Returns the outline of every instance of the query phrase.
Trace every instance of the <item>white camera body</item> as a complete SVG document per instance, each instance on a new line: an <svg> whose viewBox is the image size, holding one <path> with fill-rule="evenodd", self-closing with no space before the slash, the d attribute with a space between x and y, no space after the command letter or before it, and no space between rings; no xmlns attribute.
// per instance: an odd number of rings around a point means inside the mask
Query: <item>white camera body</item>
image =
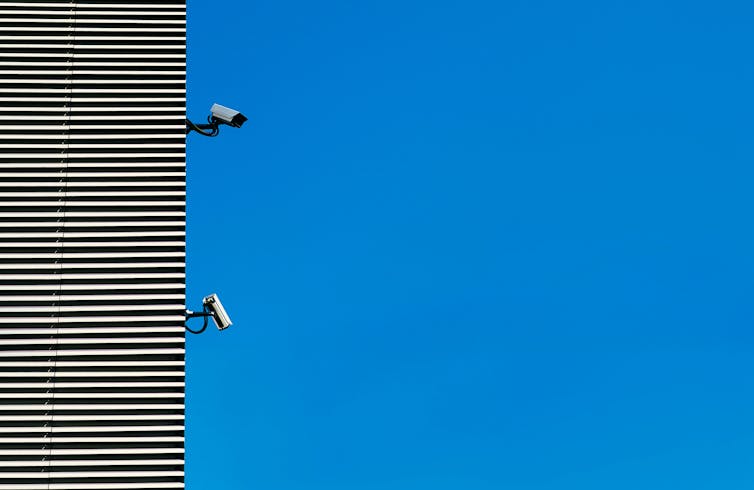
<svg viewBox="0 0 754 490"><path fill-rule="evenodd" d="M221 303L217 294L212 294L203 298L203 304L206 310L208 310L218 330L223 330L232 325L232 321Z"/></svg>
<svg viewBox="0 0 754 490"><path fill-rule="evenodd" d="M240 128L247 119L246 117L236 110L214 103L211 108L211 117L224 124L234 127Z"/></svg>

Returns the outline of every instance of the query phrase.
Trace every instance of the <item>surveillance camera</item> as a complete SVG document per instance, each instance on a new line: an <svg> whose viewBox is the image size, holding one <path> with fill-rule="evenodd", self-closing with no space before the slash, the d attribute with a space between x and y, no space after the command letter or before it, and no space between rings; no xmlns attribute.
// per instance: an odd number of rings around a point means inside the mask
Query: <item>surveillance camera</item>
<svg viewBox="0 0 754 490"><path fill-rule="evenodd" d="M210 313L213 320L219 330L224 330L233 324L230 318L221 303L216 293L208 296L203 299L203 304L206 310Z"/></svg>
<svg viewBox="0 0 754 490"><path fill-rule="evenodd" d="M247 119L247 118L238 111L215 103L211 108L212 118L224 124L231 125L229 126L240 128Z"/></svg>

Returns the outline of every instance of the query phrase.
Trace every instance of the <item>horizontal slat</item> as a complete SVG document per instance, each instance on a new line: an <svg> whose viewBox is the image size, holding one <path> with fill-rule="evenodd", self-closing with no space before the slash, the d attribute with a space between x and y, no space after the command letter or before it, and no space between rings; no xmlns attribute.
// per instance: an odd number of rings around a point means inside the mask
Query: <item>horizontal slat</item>
<svg viewBox="0 0 754 490"><path fill-rule="evenodd" d="M82 248L89 247L96 248L119 247L181 247L185 246L185 242L181 241L118 241L96 242L82 241L52 242L28 242L4 241L0 243L0 248L40 248L69 247ZM160 222L153 222L159 226ZM104 256L99 257L104 258Z"/></svg>
<svg viewBox="0 0 754 490"><path fill-rule="evenodd" d="M185 285L181 282L171 281L163 283L149 283L147 287L145 284L118 283L76 284L56 284L52 289L50 285L29 284L15 285L0 284L0 291L11 291L18 292L22 290L26 291L55 289L59 291L79 291L120 290L142 290L146 288L151 289L181 289Z"/></svg>
<svg viewBox="0 0 754 490"><path fill-rule="evenodd" d="M53 483L31 484L21 484L17 483L9 484L0 484L0 490L140 490L163 489L183 489L185 485L181 482L136 482L134 483Z"/></svg>
<svg viewBox="0 0 754 490"><path fill-rule="evenodd" d="M133 478L142 478L150 476L183 476L183 471L87 471L55 471L54 478L102 478L106 477ZM32 472L9 471L0 473L0 478L42 478L46 479L51 478L49 474L37 471ZM61 438L50 438L62 443Z"/></svg>
<svg viewBox="0 0 754 490"><path fill-rule="evenodd" d="M186 408L183 404L173 403L156 403L115 404L105 403L91 404L93 403L81 404L73 404L62 402L38 404L0 404L0 413L3 411L21 411L25 410L32 411L74 411L91 412L99 414L102 411L116 411L157 410L182 410Z"/></svg>
<svg viewBox="0 0 754 490"><path fill-rule="evenodd" d="M104 466L126 466L133 465L140 466L177 465L183 465L183 459L165 459L107 460L81 459L77 460L53 460L49 462L49 467L58 467L81 466L93 467ZM40 466L40 462L36 461L4 461L0 460L0 467L33 467Z"/></svg>
<svg viewBox="0 0 754 490"><path fill-rule="evenodd" d="M5 450L0 450L0 456L17 455L31 456L38 455L71 456L102 455L133 454L155 455L156 454L184 454L184 448L132 448L114 449L110 448L92 449L48 448L50 449L19 449L11 451Z"/></svg>
<svg viewBox="0 0 754 490"><path fill-rule="evenodd" d="M148 300L167 300L176 299L183 300L183 294L121 294L117 295L107 294L70 295L66 294L57 294L53 295L14 295L8 296L0 295L0 302L5 302L10 301L14 302L45 301L49 302L52 301L59 302L92 300L101 301L110 300L125 301Z"/></svg>
<svg viewBox="0 0 754 490"><path fill-rule="evenodd" d="M95 400L114 399L148 399L152 398L156 399L163 398L169 399L182 398L182 393L167 393L139 392L135 389L128 392L109 392L105 393L73 392L58 392L54 394L54 398L58 400L69 399L91 399ZM49 393L37 393L33 392L27 393L6 393L0 392L0 399L34 399L36 398L47 399L51 397Z"/></svg>
<svg viewBox="0 0 754 490"><path fill-rule="evenodd" d="M39 432L53 434L59 434L75 432L87 433L108 432L129 432L172 431L183 431L183 425L165 425L159 426L147 425L145 426L47 426L25 427L4 427L0 426L0 434L24 433Z"/></svg>
<svg viewBox="0 0 754 490"><path fill-rule="evenodd" d="M57 269L62 270L87 269L97 268L100 269L135 269L154 268L158 267L163 268L180 268L184 267L184 262L151 262L139 263L135 262L115 263L108 263L104 262L96 263L75 263L68 260L61 263L45 264L36 264L32 263L18 264L3 264L2 268L6 270L44 270ZM133 243L138 244L138 242Z"/></svg>
<svg viewBox="0 0 754 490"><path fill-rule="evenodd" d="M147 322L167 322L182 323L185 321L185 317L181 315L140 315L138 316L98 316L76 317L53 317L52 320L60 324L81 323L103 324L108 323ZM43 324L50 323L51 317L47 316L44 317L0 317L0 324L12 325L29 324ZM32 356L31 351L25 355ZM46 355L50 352L39 354L40 355ZM86 355L95 355L90 352ZM12 357L8 355L5 357ZM73 355L68 353L67 355Z"/></svg>
<svg viewBox="0 0 754 490"><path fill-rule="evenodd" d="M152 377L182 377L185 375L183 371L55 371L53 375L57 378L80 377ZM24 415L22 416L0 416L0 420L24 420L30 417L35 417L34 420L46 420L53 417L57 420L87 420L78 418L69 418L75 416L61 415L52 415L38 416ZM51 374L48 372L8 372L0 371L0 378L32 378ZM167 416L126 415L108 416L100 415L101 420L134 420L156 418L162 419ZM182 416L175 416L175 418L182 418Z"/></svg>
<svg viewBox="0 0 754 490"><path fill-rule="evenodd" d="M25 346L44 345L51 344L56 346L73 345L84 345L89 344L96 345L109 346L109 344L148 344L155 343L159 344L170 343L184 343L184 336L178 337L119 337L113 338L109 337L91 338L52 338L14 339L0 338L0 346Z"/></svg>
<svg viewBox="0 0 754 490"><path fill-rule="evenodd" d="M53 360L47 361L43 360L25 361L0 361L0 368L17 367L21 368L48 367L57 367L61 368L78 367L143 367L147 366L152 367L183 367L183 361L171 361L143 359L144 360L118 361L107 361L103 360L93 361L65 361Z"/></svg>
<svg viewBox="0 0 754 490"><path fill-rule="evenodd" d="M182 12L159 10L152 10L148 11L124 9L122 8L105 11L99 10L90 10L82 8L75 8L82 6L78 4L73 8L76 10L43 10L37 3L35 10L25 10L21 9L15 10L8 10L1 8L8 6L4 1L0 5L0 18L8 16L24 15L47 16L55 16L76 17L77 21L84 17L92 15L113 17L122 16L171 16L182 15ZM62 3L54 5L57 7L67 7L73 3ZM133 8L141 7L137 4L131 7ZM94 7L98 4L90 4Z"/></svg>
<svg viewBox="0 0 754 490"><path fill-rule="evenodd" d="M77 228L88 227L98 229L106 227L147 227L151 226L172 227L176 227L185 226L185 221L171 220L162 221L157 222L153 221L132 221L86 221L71 223L53 221L47 222L18 222L0 221L0 228L7 227L11 228L30 227L35 227L54 226L58 228L76 227Z"/></svg>
<svg viewBox="0 0 754 490"><path fill-rule="evenodd" d="M174 9L180 11L185 11L185 4L181 3L176 3L158 2L149 4L135 3L104 3L81 1L72 1L70 2L3 2L2 5L6 7L68 7L74 4L79 10L95 8L96 9L116 9L120 10L137 9L152 9L169 10Z"/></svg>

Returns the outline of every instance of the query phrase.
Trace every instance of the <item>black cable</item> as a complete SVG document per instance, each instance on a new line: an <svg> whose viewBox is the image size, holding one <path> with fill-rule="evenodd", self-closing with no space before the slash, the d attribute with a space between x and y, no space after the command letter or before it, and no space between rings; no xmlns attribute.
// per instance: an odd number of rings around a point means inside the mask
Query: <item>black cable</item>
<svg viewBox="0 0 754 490"><path fill-rule="evenodd" d="M204 136L213 137L219 135L219 124L208 117L209 124L203 125L198 125L187 119L186 120L187 125L186 134L190 133L192 130ZM211 129L211 132L206 132L205 129Z"/></svg>
<svg viewBox="0 0 754 490"><path fill-rule="evenodd" d="M208 325L209 316L212 314L206 311L206 305L203 309L203 313L201 314L192 313L188 315L186 319L186 323L187 323L188 319L192 318L196 316L204 316L204 321L203 326L198 330L193 330L189 328L187 324L185 324L185 329L190 333L195 334L199 334L203 333L206 329Z"/></svg>

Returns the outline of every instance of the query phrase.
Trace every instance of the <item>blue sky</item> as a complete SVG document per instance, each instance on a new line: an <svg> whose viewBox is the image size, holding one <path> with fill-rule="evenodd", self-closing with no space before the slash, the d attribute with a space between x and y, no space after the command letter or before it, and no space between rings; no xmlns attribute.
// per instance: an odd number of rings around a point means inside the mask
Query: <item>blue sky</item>
<svg viewBox="0 0 754 490"><path fill-rule="evenodd" d="M546 489L750 489L754 483L754 228L752 224L754 66L751 62L754 8L750 2L646 1L331 1L189 1L188 115L200 121L213 101L242 110L251 120L240 130L228 128L217 138L188 137L188 306L197 306L202 295L218 291L236 323L231 329L188 338L187 489L287 490Z"/></svg>

